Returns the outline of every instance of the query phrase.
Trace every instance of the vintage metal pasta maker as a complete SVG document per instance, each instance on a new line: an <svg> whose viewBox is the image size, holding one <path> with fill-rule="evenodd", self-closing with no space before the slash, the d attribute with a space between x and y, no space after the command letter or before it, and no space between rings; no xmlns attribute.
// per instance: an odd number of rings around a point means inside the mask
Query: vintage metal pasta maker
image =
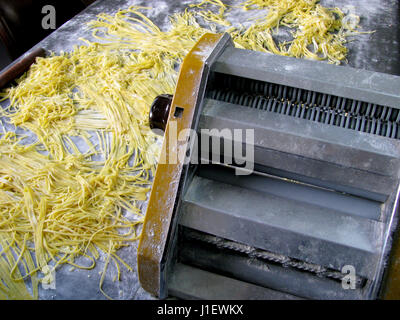
<svg viewBox="0 0 400 320"><path fill-rule="evenodd" d="M235 165L224 163L224 157L217 163L208 164L160 163L156 172L138 252L139 279L144 289L160 298L172 296L183 298L228 299L370 299L399 297L398 261L399 249L393 236L397 222L400 157L400 77L317 62L237 49L232 44L229 35L205 34L187 56L182 64L176 90L171 105L165 95L152 106L152 127L165 128L163 157L183 151L190 156L197 152L189 140L175 142L170 139L173 130L191 129L219 129L200 139L218 138L221 144L226 143L215 133L223 129L254 129L254 173L245 175L236 175ZM176 125L174 129L169 125L173 121Z"/></svg>

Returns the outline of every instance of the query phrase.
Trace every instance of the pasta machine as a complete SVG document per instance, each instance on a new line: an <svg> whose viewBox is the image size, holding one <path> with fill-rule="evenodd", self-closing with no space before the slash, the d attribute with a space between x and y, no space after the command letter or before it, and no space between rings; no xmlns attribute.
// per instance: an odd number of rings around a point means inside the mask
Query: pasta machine
<svg viewBox="0 0 400 320"><path fill-rule="evenodd" d="M191 161L160 162L157 167L138 250L138 267L140 283L145 290L160 298L171 296L190 299L358 299L399 298L400 282L399 276L400 252L396 236L400 167L400 77L386 74L234 48L229 35L205 34L183 60L173 100L168 94L158 97L151 107L151 127L165 130L161 158L169 159L172 155L183 152ZM199 141L217 141L220 153L211 148L208 155L217 155L207 162L191 135L186 139L170 139L174 134L186 129L198 132ZM229 145L252 153L250 170L243 168L243 162L227 162L225 155L234 153ZM230 138L220 134L225 129L254 130L253 140L243 140L234 135ZM192 161L196 157L202 161Z"/></svg>

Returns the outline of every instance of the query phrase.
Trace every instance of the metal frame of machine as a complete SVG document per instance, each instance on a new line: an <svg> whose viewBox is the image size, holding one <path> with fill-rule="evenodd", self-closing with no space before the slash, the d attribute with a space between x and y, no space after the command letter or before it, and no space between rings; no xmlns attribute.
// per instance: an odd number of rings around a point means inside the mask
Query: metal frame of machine
<svg viewBox="0 0 400 320"><path fill-rule="evenodd" d="M399 286L392 274L398 257L392 256L392 268L387 267L397 216L400 168L400 77L385 74L244 50L234 48L228 35L207 34L195 45L182 64L175 94L169 110L162 155L167 158L169 153L183 151L192 156L196 153L189 141L170 141L169 120L175 119L179 131L183 129L253 129L255 133L253 145L255 173L244 176L233 175L234 166L223 162L208 164L160 163L157 168L138 252L139 279L144 289L162 299L170 294L184 298L249 299L367 299L395 297ZM343 267L351 265L356 271L356 288L343 290ZM224 138L210 134L200 139L217 139L224 153ZM382 281L385 270L389 270L386 283Z"/></svg>

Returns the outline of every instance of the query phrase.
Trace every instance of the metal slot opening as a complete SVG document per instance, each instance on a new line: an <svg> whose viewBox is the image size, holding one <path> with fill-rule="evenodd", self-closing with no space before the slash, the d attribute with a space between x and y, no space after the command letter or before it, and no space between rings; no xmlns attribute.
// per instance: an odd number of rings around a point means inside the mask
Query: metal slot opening
<svg viewBox="0 0 400 320"><path fill-rule="evenodd" d="M207 97L215 100L222 101L285 115L349 129L395 139L400 139L400 114L399 109L389 107L341 97L272 83L223 74L215 73L212 85L207 93Z"/></svg>
<svg viewBox="0 0 400 320"><path fill-rule="evenodd" d="M331 209L341 213L379 221L381 220L381 202L376 201L340 192L330 189L320 187L295 180L255 171L252 175L235 175L235 167L221 164L222 165L199 165L197 172L197 176L253 190L262 192L287 199L299 201L303 203L316 205L326 209Z"/></svg>
<svg viewBox="0 0 400 320"><path fill-rule="evenodd" d="M212 234L218 237L241 243L270 252L277 252L297 260L304 261L340 271L343 265L353 265L361 277L371 278L377 262L376 234L382 229L383 222L379 221L380 215L380 204L372 201L285 180L255 174L248 176L237 176L217 165L201 165L191 181L182 201L180 225L185 227Z"/></svg>
<svg viewBox="0 0 400 320"><path fill-rule="evenodd" d="M177 106L176 106L174 114L175 119L176 118L182 118L183 112L184 112L184 108Z"/></svg>
<svg viewBox="0 0 400 320"><path fill-rule="evenodd" d="M306 298L328 299L333 297L331 293L335 292L335 298L345 298L350 299L360 296L363 289L368 282L365 278L356 277L356 290L342 290L342 282L344 275L340 272L294 259L281 255L259 249L188 228L182 227L180 231L179 254L179 262L236 279L244 281L260 286Z"/></svg>

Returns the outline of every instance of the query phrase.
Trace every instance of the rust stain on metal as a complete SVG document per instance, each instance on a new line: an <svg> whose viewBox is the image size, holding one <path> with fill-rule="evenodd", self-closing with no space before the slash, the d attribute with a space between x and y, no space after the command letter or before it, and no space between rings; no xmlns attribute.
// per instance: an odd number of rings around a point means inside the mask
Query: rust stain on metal
<svg viewBox="0 0 400 320"><path fill-rule="evenodd" d="M170 140L171 128L171 120L176 121L176 129L178 133L182 130L191 128L203 72L206 60L222 36L215 34L205 34L191 50L182 63L175 93L170 112L160 159L166 159L165 163L159 163L157 168L149 201L138 250L138 270L140 283L145 290L157 296L160 290L160 265L167 240L180 179L183 164L178 161L174 163L169 163L168 159L177 159L177 151L186 147L187 142ZM180 118L174 118L176 107L184 108Z"/></svg>

